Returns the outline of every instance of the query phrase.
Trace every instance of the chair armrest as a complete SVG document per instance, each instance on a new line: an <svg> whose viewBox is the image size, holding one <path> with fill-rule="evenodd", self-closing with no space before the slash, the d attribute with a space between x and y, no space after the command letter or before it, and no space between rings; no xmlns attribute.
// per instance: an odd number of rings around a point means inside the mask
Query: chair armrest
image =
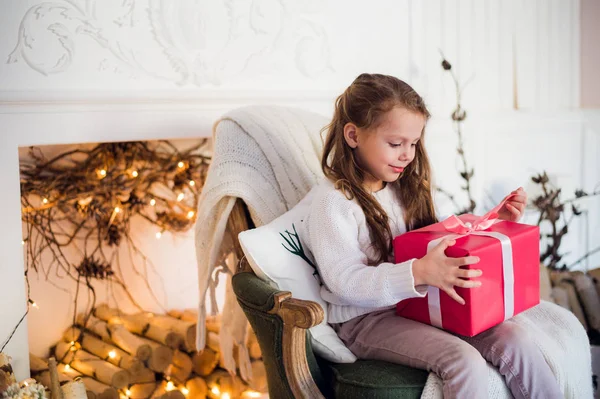
<svg viewBox="0 0 600 399"><path fill-rule="evenodd" d="M250 322L256 333L264 355L272 355L274 363L281 362L285 373L284 377L288 384L282 384L289 390L286 396L297 398L324 398L312 376L307 358L306 339L307 329L322 322L324 315L323 309L317 303L293 298L290 292L277 290L250 272L236 273L232 280L232 285L238 301L246 313ZM276 334L275 340L282 343L280 347L274 343L268 343L269 338L261 339L260 327L254 325L267 318L275 318L279 321L270 332ZM272 370L268 369L272 363L265 361L265 365L268 373L276 373L277 364L272 364ZM273 393L270 382L270 393L275 397L282 397L286 394L279 392Z"/></svg>
<svg viewBox="0 0 600 399"><path fill-rule="evenodd" d="M314 302L292 298L291 293L286 291L277 293L275 297L275 307L268 313L280 315L284 323L283 340L283 357L286 374L295 398L324 398L312 377L307 360L306 347L306 330L322 322L324 313L320 305Z"/></svg>

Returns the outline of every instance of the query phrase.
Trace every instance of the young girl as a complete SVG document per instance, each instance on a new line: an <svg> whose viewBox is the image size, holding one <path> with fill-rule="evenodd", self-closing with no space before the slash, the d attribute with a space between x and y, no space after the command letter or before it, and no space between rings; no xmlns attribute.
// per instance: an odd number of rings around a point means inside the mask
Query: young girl
<svg viewBox="0 0 600 399"><path fill-rule="evenodd" d="M438 287L460 303L465 304L453 287L477 289L482 271L460 269L462 265L477 264L477 257L449 258L443 253L455 240L443 241L425 256L398 264L393 263L392 240L397 235L437 222L432 196L430 164L423 143L426 123L430 115L422 99L407 83L390 76L363 73L337 98L332 122L328 128L321 165L327 179L317 188L305 226L309 244L323 282L320 295L328 302L328 319L341 339L358 358L383 360L435 372L444 382L444 398L486 398L488 381L486 361L497 367L515 398L563 398L558 384L542 354L520 326L508 320L472 338L460 336L395 315L395 303L411 297L424 297L428 285ZM526 194L520 187L499 212L501 219L519 221L526 203Z"/></svg>

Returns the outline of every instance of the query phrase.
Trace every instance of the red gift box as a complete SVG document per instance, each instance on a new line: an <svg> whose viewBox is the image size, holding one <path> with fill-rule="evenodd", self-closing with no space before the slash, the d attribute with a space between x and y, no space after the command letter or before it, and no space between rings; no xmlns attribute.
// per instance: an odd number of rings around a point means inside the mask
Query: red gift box
<svg viewBox="0 0 600 399"><path fill-rule="evenodd" d="M461 266L466 269L482 269L483 275L477 278L483 284L476 288L467 288L455 287L456 292L465 300L466 304L461 305L444 292L435 287L429 286L426 297L406 299L398 303L396 310L397 315L432 325L465 336L473 336L494 326L509 318L538 304L540 300L539 287L539 227L506 221L498 220L496 211L502 204L481 218L473 215L452 216L445 221L400 235L394 239L393 244L396 263L425 256L429 248L434 248L445 236L457 239L455 245L447 248L444 253L449 257L477 256L481 259L478 264Z"/></svg>

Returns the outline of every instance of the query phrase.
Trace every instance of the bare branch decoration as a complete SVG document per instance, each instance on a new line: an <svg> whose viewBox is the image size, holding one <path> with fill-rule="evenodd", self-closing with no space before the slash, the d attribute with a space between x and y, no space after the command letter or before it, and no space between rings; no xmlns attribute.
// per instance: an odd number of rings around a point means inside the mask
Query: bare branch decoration
<svg viewBox="0 0 600 399"><path fill-rule="evenodd" d="M455 131L458 137L457 153L462 162L462 170L459 170L459 174L464 181L464 185L460 188L465 191L469 201L468 205L462 207L457 203L454 195L450 194L447 190L437 187L436 190L450 199L457 210L457 214L473 213L476 207L476 202L473 197L472 193L471 180L474 175L474 169L468 166L464 149L463 132L463 123L467 116L467 112L463 107L461 101L462 92L471 80L467 81L462 88L452 66L442 54L442 60L441 65L444 70L449 72L455 85L456 97L456 107L451 115Z"/></svg>
<svg viewBox="0 0 600 399"><path fill-rule="evenodd" d="M131 262L136 276L142 279L158 305L164 309L148 283L148 266L154 266L134 242L131 232L132 217L139 216L158 228L157 239L165 231L176 233L187 231L195 222L200 190L205 180L210 160L208 139L201 139L193 146L181 151L169 141L105 143L96 145L89 149L81 146L47 159L39 147L29 147L30 160L20 162L22 218L24 224L25 268L25 279L27 283L27 311L13 331L11 336L35 303L30 297L29 278L31 269L51 282L67 278L76 283L74 299L76 313L80 284L86 287L91 302L90 311L95 306L96 294L91 281L101 280L107 283L114 295L114 286L119 287L134 306L143 310L130 293L121 273L118 249L121 245L127 246ZM142 258L142 270L138 269L134 256Z"/></svg>

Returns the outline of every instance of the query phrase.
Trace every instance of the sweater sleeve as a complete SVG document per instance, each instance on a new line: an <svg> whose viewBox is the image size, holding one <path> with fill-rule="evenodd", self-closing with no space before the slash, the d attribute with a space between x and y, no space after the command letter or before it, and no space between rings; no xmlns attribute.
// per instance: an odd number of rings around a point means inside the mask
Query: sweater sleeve
<svg viewBox="0 0 600 399"><path fill-rule="evenodd" d="M338 305L349 305L363 307L380 307L391 306L404 299L425 296L426 286L415 289L412 267L413 259L397 264L385 262L375 266L368 266L368 256L361 250L359 228L367 229L366 225L357 221L354 210L363 211L353 202L348 200L339 193L330 192L314 199L308 220L310 246L324 286L321 291L321 295L325 301Z"/></svg>

